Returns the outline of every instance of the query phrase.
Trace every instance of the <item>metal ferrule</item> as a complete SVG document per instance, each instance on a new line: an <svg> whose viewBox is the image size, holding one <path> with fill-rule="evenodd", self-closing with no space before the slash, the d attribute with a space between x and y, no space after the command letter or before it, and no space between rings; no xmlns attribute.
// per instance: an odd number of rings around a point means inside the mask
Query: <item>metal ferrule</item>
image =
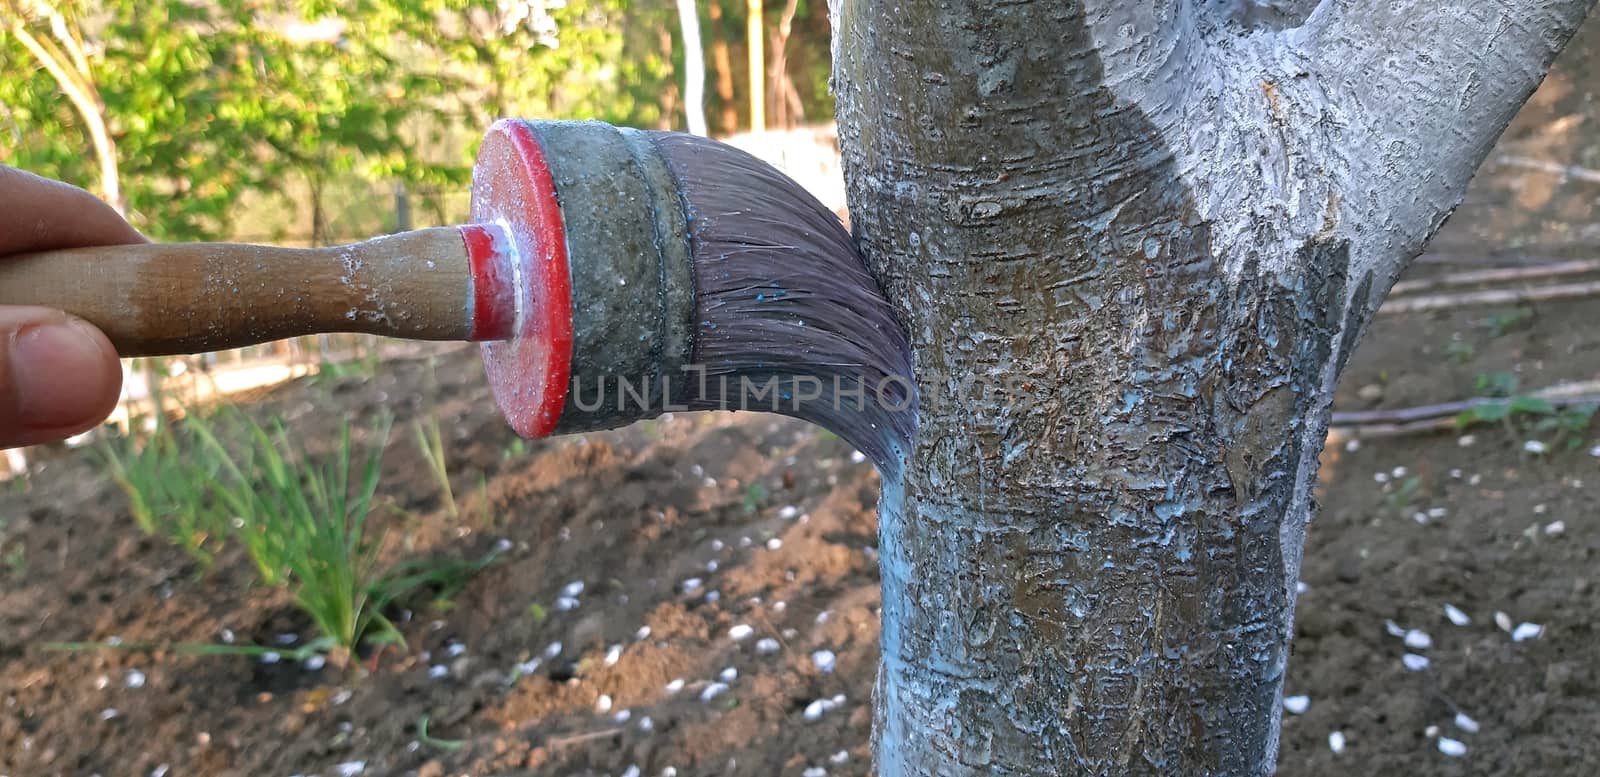
<svg viewBox="0 0 1600 777"><path fill-rule="evenodd" d="M597 122L531 122L546 157L561 208L570 271L572 314L571 382L555 434L611 428L654 416L686 397L691 374L685 369L694 351L694 280L685 210L676 181L646 134Z"/></svg>

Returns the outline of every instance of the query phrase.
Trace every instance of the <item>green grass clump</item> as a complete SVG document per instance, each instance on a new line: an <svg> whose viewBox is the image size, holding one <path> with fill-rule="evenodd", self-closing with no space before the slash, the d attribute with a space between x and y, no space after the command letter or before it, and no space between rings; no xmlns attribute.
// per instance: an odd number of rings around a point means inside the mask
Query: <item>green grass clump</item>
<svg viewBox="0 0 1600 777"><path fill-rule="evenodd" d="M414 439L439 489L447 513L452 520L460 516L450 481L446 455L438 422L437 416L430 413L424 418L413 422Z"/></svg>
<svg viewBox="0 0 1600 777"><path fill-rule="evenodd" d="M382 455L391 424L385 417L370 430L375 443L358 457L348 422L340 425L337 445L330 454L315 456L291 438L280 421L269 431L242 416L238 419L245 436L245 450L236 458L207 425L196 430L205 448L222 463L222 476L216 495L231 515L232 534L245 546L264 584L285 586L322 633L349 650L370 634L384 641L402 641L397 631L380 610L403 590L398 590L380 573L378 556L383 532L368 532L381 472Z"/></svg>
<svg viewBox="0 0 1600 777"><path fill-rule="evenodd" d="M327 452L313 453L278 419L265 427L233 410L206 420L193 416L177 430L163 423L145 441L129 440L105 446L102 455L111 476L128 496L131 514L144 532L167 538L208 565L224 543L237 542L252 562L260 584L285 587L321 634L317 644L352 652L363 642L404 644L399 632L382 611L400 596L427 586L450 596L472 575L494 561L495 553L473 561L410 559L385 567L379 558L386 532L377 519L382 458L393 422L386 416L366 430L366 445L358 445L349 422L340 424L335 445Z"/></svg>
<svg viewBox="0 0 1600 777"><path fill-rule="evenodd" d="M204 568L211 567L222 526L211 492L220 466L213 460L194 456L168 423L158 423L154 431L146 437L131 434L101 443L96 451L110 476L126 496L133 519L144 533L163 538L180 548Z"/></svg>

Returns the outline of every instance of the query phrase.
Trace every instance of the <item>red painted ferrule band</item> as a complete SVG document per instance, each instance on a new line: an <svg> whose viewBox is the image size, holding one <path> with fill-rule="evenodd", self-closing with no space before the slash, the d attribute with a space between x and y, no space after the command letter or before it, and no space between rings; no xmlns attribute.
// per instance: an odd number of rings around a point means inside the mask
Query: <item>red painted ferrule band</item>
<svg viewBox="0 0 1600 777"><path fill-rule="evenodd" d="M468 257L471 276L471 328L468 339L472 341L504 340L513 337L516 320L516 305L510 261L514 260L509 243L501 230L484 225L467 225L460 228Z"/></svg>
<svg viewBox="0 0 1600 777"><path fill-rule="evenodd" d="M522 162L532 191L527 203L527 224L536 225L524 239L531 239L536 248L522 266L524 274L533 276L522 280L541 290L540 305L536 306L529 321L519 323L519 337L544 337L544 350L548 355L540 404L530 431L535 438L552 434L558 424L565 406L571 370L571 354L573 338L570 272L563 215L552 174L543 149L529 123L515 122L505 129Z"/></svg>

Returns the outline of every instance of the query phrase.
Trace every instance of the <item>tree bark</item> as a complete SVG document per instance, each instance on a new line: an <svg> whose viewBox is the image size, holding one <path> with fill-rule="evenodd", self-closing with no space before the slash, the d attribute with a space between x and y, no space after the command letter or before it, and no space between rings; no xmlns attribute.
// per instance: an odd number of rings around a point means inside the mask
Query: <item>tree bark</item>
<svg viewBox="0 0 1600 777"><path fill-rule="evenodd" d="M1593 0L1195 2L1191 0L1085 0L1051 3L968 0L911 9L887 0L834 0L835 89L853 225L864 253L908 327L919 394L918 428L898 475L886 475L880 509L884 650L877 691L875 745L879 774L1265 775L1272 772L1302 544L1335 378L1385 291L1457 202L1471 173L1587 11Z"/></svg>

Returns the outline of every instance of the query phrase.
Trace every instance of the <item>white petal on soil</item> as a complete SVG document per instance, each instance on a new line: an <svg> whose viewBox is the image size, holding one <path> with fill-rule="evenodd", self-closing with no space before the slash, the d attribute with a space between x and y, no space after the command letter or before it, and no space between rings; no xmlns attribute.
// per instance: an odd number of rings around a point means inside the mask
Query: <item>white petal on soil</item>
<svg viewBox="0 0 1600 777"><path fill-rule="evenodd" d="M125 676L124 685L128 688L135 689L143 687L146 683L146 675L142 671L135 669L129 669Z"/></svg>
<svg viewBox="0 0 1600 777"><path fill-rule="evenodd" d="M1374 481L1380 484L1387 483L1389 479L1389 474L1382 472L1376 472L1373 477Z"/></svg>
<svg viewBox="0 0 1600 777"><path fill-rule="evenodd" d="M1519 642L1537 638L1543 635L1544 628L1542 625L1524 622L1518 625L1511 633L1511 637L1514 642Z"/></svg>
<svg viewBox="0 0 1600 777"><path fill-rule="evenodd" d="M705 593L705 600L710 603L714 603L720 600L720 591L714 590Z"/></svg>
<svg viewBox="0 0 1600 777"><path fill-rule="evenodd" d="M1310 700L1309 696L1303 695L1286 696L1283 700L1284 709L1292 714L1299 715L1304 714L1309 708L1310 704Z"/></svg>
<svg viewBox="0 0 1600 777"><path fill-rule="evenodd" d="M821 672L825 674L830 673L834 670L836 663L836 656L833 651L825 649L821 649L811 653L811 660L815 667Z"/></svg>
<svg viewBox="0 0 1600 777"><path fill-rule="evenodd" d="M853 463L860 463L864 462L866 458L865 454L858 450L852 452L850 458Z"/></svg>
<svg viewBox="0 0 1600 777"><path fill-rule="evenodd" d="M703 580L697 577L695 578L689 578L683 581L681 585L682 589L685 593L692 593L700 589L703 584Z"/></svg>
<svg viewBox="0 0 1600 777"><path fill-rule="evenodd" d="M1416 629L1411 629L1405 633L1404 640L1405 646L1414 650L1425 650L1429 649L1434 645L1430 635L1423 631Z"/></svg>
<svg viewBox="0 0 1600 777"><path fill-rule="evenodd" d="M1496 625L1503 631L1510 633L1513 628L1513 623L1509 615L1501 611L1496 611L1493 617Z"/></svg>
<svg viewBox="0 0 1600 777"><path fill-rule="evenodd" d="M816 615L815 620L816 624L821 624L825 623L830 619L832 614L831 610L823 610Z"/></svg>
<svg viewBox="0 0 1600 777"><path fill-rule="evenodd" d="M636 765L631 765L622 773L621 777L641 777L641 771L639 767Z"/></svg>
<svg viewBox="0 0 1600 777"><path fill-rule="evenodd" d="M648 732L653 730L654 724L652 719L648 716L642 716L637 723L638 728L642 731Z"/></svg>
<svg viewBox="0 0 1600 777"><path fill-rule="evenodd" d="M638 641L642 641L648 638L651 633L651 628L648 626L641 626L635 633L634 638Z"/></svg>
<svg viewBox="0 0 1600 777"><path fill-rule="evenodd" d="M754 634L754 628L747 624L738 624L729 629L729 637L735 641L742 641L747 639Z"/></svg>
<svg viewBox="0 0 1600 777"><path fill-rule="evenodd" d="M775 537L767 540L766 547L769 551L776 551L780 549L783 543L781 539Z"/></svg>
<svg viewBox="0 0 1600 777"><path fill-rule="evenodd" d="M1402 665L1409 671L1421 671L1427 669L1431 662L1427 657L1411 653L1407 653L1402 656Z"/></svg>
<svg viewBox="0 0 1600 777"><path fill-rule="evenodd" d="M331 700L331 703L335 706L342 705L350 700L353 696L353 692L347 689L339 691Z"/></svg>
<svg viewBox="0 0 1600 777"><path fill-rule="evenodd" d="M1458 728L1468 733L1477 733L1481 730L1479 723L1464 713L1458 712L1455 716L1454 721L1454 725Z"/></svg>
<svg viewBox="0 0 1600 777"><path fill-rule="evenodd" d="M604 666L613 666L619 661L622 654L622 644L613 644L608 649L604 659Z"/></svg>
<svg viewBox="0 0 1600 777"><path fill-rule="evenodd" d="M1526 452L1534 454L1542 454L1547 452L1548 447L1544 442L1537 440L1529 440L1524 443L1523 448Z"/></svg>
<svg viewBox="0 0 1600 777"><path fill-rule="evenodd" d="M1441 507L1432 507L1427 512L1429 518L1437 519L1445 517L1448 513L1447 508Z"/></svg>
<svg viewBox="0 0 1600 777"><path fill-rule="evenodd" d="M611 696L606 694L601 694L597 699L595 705L596 711L603 714L610 711L613 705L613 700Z"/></svg>
<svg viewBox="0 0 1600 777"><path fill-rule="evenodd" d="M320 654L315 654L308 657L303 661L303 665L307 670L314 671L318 671L324 668L326 664L326 657Z"/></svg>
<svg viewBox="0 0 1600 777"><path fill-rule="evenodd" d="M1471 624L1471 618L1466 613L1452 604L1446 602L1443 606L1444 614L1451 623L1457 626L1466 626Z"/></svg>
<svg viewBox="0 0 1600 777"><path fill-rule="evenodd" d="M1303 581L1297 581L1297 585L1296 590L1297 594L1304 594L1309 590L1309 586Z"/></svg>
<svg viewBox="0 0 1600 777"><path fill-rule="evenodd" d="M833 699L816 699L808 704L803 711L803 719L809 722L814 722L820 719L822 715L838 706L838 705Z"/></svg>
<svg viewBox="0 0 1600 777"><path fill-rule="evenodd" d="M586 586L584 582L580 580L576 580L565 585L562 590L562 596L569 597L579 597L584 591Z"/></svg>
<svg viewBox="0 0 1600 777"><path fill-rule="evenodd" d="M1424 733L1426 738L1432 739L1438 736L1440 732L1439 726L1435 725L1430 725L1425 728Z"/></svg>
<svg viewBox="0 0 1600 777"><path fill-rule="evenodd" d="M620 723L625 723L632 718L632 710L625 708L615 713L612 717L615 722Z"/></svg>
<svg viewBox="0 0 1600 777"><path fill-rule="evenodd" d="M802 773L802 777L826 777L827 773L826 769L822 767L814 766L805 769Z"/></svg>
<svg viewBox="0 0 1600 777"><path fill-rule="evenodd" d="M1345 450L1348 452L1354 452L1359 450L1361 446L1361 441L1357 438L1353 438L1348 440L1345 446Z"/></svg>
<svg viewBox="0 0 1600 777"><path fill-rule="evenodd" d="M1543 530L1546 535L1551 536L1559 535L1564 533L1566 529L1564 521L1560 520L1556 520L1546 525Z"/></svg>
<svg viewBox="0 0 1600 777"><path fill-rule="evenodd" d="M100 714L100 718L103 720L110 720L117 717L120 713L116 708L105 708Z"/></svg>
<svg viewBox="0 0 1600 777"><path fill-rule="evenodd" d="M682 678L677 678L666 684L665 689L669 694L674 694L681 690L685 685L685 680Z"/></svg>
<svg viewBox="0 0 1600 777"><path fill-rule="evenodd" d="M1437 742L1437 747L1439 751L1445 755L1453 757L1460 757L1465 755L1467 751L1466 746L1460 741L1447 737L1440 736Z"/></svg>
<svg viewBox="0 0 1600 777"><path fill-rule="evenodd" d="M1475 444L1476 440L1475 435L1469 434L1459 436L1457 441L1458 447L1470 447Z"/></svg>
<svg viewBox="0 0 1600 777"><path fill-rule="evenodd" d="M161 764L151 770L150 777L167 777L170 771L170 766L167 764Z"/></svg>
<svg viewBox="0 0 1600 777"><path fill-rule="evenodd" d="M777 652L780 648L780 644L776 639L768 637L757 641L755 647L757 652L761 654L769 654Z"/></svg>
<svg viewBox="0 0 1600 777"><path fill-rule="evenodd" d="M719 675L719 681L726 683L730 683L736 680L739 674L737 668L733 667L726 667Z"/></svg>
<svg viewBox="0 0 1600 777"><path fill-rule="evenodd" d="M1344 734L1340 731L1335 730L1329 733L1328 738L1328 744L1331 751L1336 754L1342 753L1346 746L1346 739Z"/></svg>
<svg viewBox="0 0 1600 777"><path fill-rule="evenodd" d="M558 598L555 603L555 606L558 611L570 611L578 608L582 604L578 598L564 596Z"/></svg>
<svg viewBox="0 0 1600 777"><path fill-rule="evenodd" d="M110 681L108 677L104 675L101 675L96 678L95 687L98 690L102 690L108 687Z"/></svg>
<svg viewBox="0 0 1600 777"><path fill-rule="evenodd" d="M729 686L726 683L716 682L710 684L703 689L699 697L702 702L706 702L710 701L728 690Z"/></svg>
<svg viewBox="0 0 1600 777"><path fill-rule="evenodd" d="M715 559L710 559L705 566L707 572L713 573L717 571L719 567L719 562Z"/></svg>
<svg viewBox="0 0 1600 777"><path fill-rule="evenodd" d="M467 650L464 644L457 642L451 642L446 649L446 655L450 657L457 657L464 654Z"/></svg>
<svg viewBox="0 0 1600 777"><path fill-rule="evenodd" d="M351 761L338 764L335 767L335 772L342 777L353 777L364 772L366 765L366 761Z"/></svg>
<svg viewBox="0 0 1600 777"><path fill-rule="evenodd" d="M548 645L545 649L542 655L547 659L552 659L561 654L563 646L561 642L557 641Z"/></svg>
<svg viewBox="0 0 1600 777"><path fill-rule="evenodd" d="M781 519L788 520L796 518L799 514L799 509L794 505L786 505L779 509L777 516Z"/></svg>
<svg viewBox="0 0 1600 777"><path fill-rule="evenodd" d="M1404 637L1407 630L1400 626L1392 620L1386 620L1384 623L1385 629L1388 634L1395 637Z"/></svg>
<svg viewBox="0 0 1600 777"><path fill-rule="evenodd" d="M829 757L830 764L841 765L847 763L849 759L849 751L841 750Z"/></svg>
<svg viewBox="0 0 1600 777"><path fill-rule="evenodd" d="M449 668L441 664L430 667L428 674L429 679L441 679L449 676Z"/></svg>
<svg viewBox="0 0 1600 777"><path fill-rule="evenodd" d="M723 550L726 546L724 542L720 539L712 539L711 546L714 551L719 551Z"/></svg>

